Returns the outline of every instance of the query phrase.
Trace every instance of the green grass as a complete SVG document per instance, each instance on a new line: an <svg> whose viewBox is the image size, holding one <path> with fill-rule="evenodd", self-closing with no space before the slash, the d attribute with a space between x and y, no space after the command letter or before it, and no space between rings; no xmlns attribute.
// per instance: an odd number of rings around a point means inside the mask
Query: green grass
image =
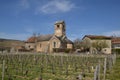
<svg viewBox="0 0 120 80"><path fill-rule="evenodd" d="M107 79L112 80L120 80L120 57L119 54L116 60L116 63L115 64L110 72L110 73L107 77Z"/></svg>

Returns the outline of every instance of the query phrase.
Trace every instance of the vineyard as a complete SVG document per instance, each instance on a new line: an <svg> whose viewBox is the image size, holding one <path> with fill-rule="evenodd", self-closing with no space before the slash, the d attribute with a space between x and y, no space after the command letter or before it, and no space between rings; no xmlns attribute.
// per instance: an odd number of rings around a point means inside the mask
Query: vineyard
<svg viewBox="0 0 120 80"><path fill-rule="evenodd" d="M112 68L113 64L114 64L116 59L116 55L85 55L61 54L0 54L0 79L3 80L105 80L109 74L109 72Z"/></svg>

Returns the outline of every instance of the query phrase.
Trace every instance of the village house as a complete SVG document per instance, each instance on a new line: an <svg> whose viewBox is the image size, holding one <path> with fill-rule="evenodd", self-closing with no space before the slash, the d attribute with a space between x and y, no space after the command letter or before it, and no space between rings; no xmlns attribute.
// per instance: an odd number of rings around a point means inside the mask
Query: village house
<svg viewBox="0 0 120 80"><path fill-rule="evenodd" d="M120 37L113 37L112 40L112 48L115 49L120 49Z"/></svg>
<svg viewBox="0 0 120 80"><path fill-rule="evenodd" d="M0 42L0 53L4 53L5 51L5 53L14 52L18 52L22 50L23 50L24 46L24 41L17 40L9 39L2 39L1 37Z"/></svg>
<svg viewBox="0 0 120 80"><path fill-rule="evenodd" d="M94 49L93 45L92 47L93 43L97 43L95 42L99 43L106 43L107 47L103 48L102 48L101 52L105 54L111 54L111 48L112 44L111 41L111 37L104 36L92 35L85 35L83 38L83 42L84 40L87 44L88 46L89 44L89 49L88 49L90 53L95 53L97 51L95 47ZM98 44L100 45L102 44Z"/></svg>
<svg viewBox="0 0 120 80"><path fill-rule="evenodd" d="M35 51L36 50L35 47L36 49L36 44L35 44L37 40L37 37L35 35L33 36L27 39L29 40L25 41L25 49L29 51Z"/></svg>
<svg viewBox="0 0 120 80"><path fill-rule="evenodd" d="M57 21L54 25L54 34L42 35L37 36L33 36L28 39L25 44L25 47L29 50L35 50L37 52L50 52L51 53L55 51L59 51L72 50L73 48L73 42L67 38L66 33L66 26L64 21Z"/></svg>

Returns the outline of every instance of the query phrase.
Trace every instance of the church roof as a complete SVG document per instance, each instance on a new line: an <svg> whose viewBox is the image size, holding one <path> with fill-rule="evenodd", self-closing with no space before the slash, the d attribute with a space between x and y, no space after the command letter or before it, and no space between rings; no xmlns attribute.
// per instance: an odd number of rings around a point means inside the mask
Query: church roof
<svg viewBox="0 0 120 80"><path fill-rule="evenodd" d="M47 34L49 35L41 35L37 37L37 42L48 41L54 36L58 39L63 43L67 43L71 44L74 43L65 36L58 37L52 34Z"/></svg>
<svg viewBox="0 0 120 80"><path fill-rule="evenodd" d="M39 42L40 41L48 41L52 38L53 34L49 34L47 35L41 35L37 37L37 41Z"/></svg>
<svg viewBox="0 0 120 80"><path fill-rule="evenodd" d="M73 43L71 40L67 39L66 38L66 42L70 44L74 44Z"/></svg>
<svg viewBox="0 0 120 80"><path fill-rule="evenodd" d="M72 44L74 43L65 36L58 37L56 36L61 42L66 43Z"/></svg>

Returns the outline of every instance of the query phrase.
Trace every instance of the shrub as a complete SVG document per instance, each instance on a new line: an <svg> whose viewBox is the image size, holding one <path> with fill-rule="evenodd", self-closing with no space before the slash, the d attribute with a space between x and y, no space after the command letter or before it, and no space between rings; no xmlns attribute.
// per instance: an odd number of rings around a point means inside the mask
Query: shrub
<svg viewBox="0 0 120 80"><path fill-rule="evenodd" d="M72 52L72 49L67 49L59 48L55 48L54 47L53 52L63 52L68 53Z"/></svg>
<svg viewBox="0 0 120 80"><path fill-rule="evenodd" d="M112 52L118 54L120 54L120 49L112 49Z"/></svg>

